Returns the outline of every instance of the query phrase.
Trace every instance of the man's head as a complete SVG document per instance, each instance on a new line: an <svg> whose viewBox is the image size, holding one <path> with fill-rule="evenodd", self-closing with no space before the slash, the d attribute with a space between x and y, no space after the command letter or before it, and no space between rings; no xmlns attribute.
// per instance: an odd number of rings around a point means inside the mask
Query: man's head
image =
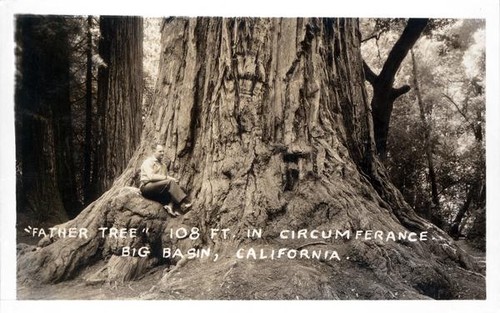
<svg viewBox="0 0 500 313"><path fill-rule="evenodd" d="M155 149L153 154L155 158L159 161L162 161L164 154L164 147L161 145L156 145Z"/></svg>

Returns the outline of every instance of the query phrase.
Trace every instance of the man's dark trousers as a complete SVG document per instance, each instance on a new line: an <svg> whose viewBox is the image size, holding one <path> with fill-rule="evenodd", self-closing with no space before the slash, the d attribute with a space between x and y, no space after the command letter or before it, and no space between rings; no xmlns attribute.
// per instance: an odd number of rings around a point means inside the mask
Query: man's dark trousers
<svg viewBox="0 0 500 313"><path fill-rule="evenodd" d="M165 205L171 202L171 201L179 205L187 196L177 183L172 179L166 179L159 181L147 183L140 187L141 192L144 197L161 203Z"/></svg>

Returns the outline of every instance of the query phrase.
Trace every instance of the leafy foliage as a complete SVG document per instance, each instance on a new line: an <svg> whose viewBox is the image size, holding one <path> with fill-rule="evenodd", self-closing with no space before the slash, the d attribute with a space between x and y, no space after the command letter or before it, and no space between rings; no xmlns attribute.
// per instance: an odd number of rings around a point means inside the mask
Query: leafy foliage
<svg viewBox="0 0 500 313"><path fill-rule="evenodd" d="M413 49L418 63L418 79L424 103L427 126L422 124L412 81L411 61L408 57L403 63L396 77L395 85L409 84L413 90L398 99L395 104L392 115L388 141L388 155L385 163L394 182L417 212L445 229L450 229L460 210L465 204L471 192L478 192L472 187L484 184L485 176L484 114L485 108L484 81L485 65L484 20L472 20L433 19L429 24L424 34ZM379 71L392 47L399 36L403 27L400 20L367 19L360 22L363 37L368 38L378 31L379 35L363 42L362 53L365 60L374 71ZM424 151L424 127L430 127L432 152L439 190L439 210L432 208L430 192L429 170ZM484 205L479 195L475 195L471 206L460 223L462 231L467 233L476 215Z"/></svg>

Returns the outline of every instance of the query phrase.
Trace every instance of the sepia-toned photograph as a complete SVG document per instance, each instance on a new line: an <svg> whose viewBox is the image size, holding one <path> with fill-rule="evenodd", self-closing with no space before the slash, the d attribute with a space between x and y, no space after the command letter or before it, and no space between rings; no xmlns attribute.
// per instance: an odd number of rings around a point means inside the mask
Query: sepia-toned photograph
<svg viewBox="0 0 500 313"><path fill-rule="evenodd" d="M317 17L205 16L87 15L18 13L14 17L14 58L15 208L15 292L17 300L231 300L486 300L495 295L487 293L487 261L487 210L486 170L487 38L486 18L412 17Z"/></svg>

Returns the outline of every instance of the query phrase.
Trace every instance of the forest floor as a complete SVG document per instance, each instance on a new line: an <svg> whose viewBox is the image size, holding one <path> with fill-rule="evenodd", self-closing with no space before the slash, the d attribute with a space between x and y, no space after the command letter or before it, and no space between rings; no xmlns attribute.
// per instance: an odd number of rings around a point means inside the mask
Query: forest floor
<svg viewBox="0 0 500 313"><path fill-rule="evenodd" d="M161 280L164 270L168 267L164 266L158 266L139 280L127 282L120 284L112 285L105 283L101 283L93 285L88 283L83 279L79 277L72 280L65 281L60 283L35 287L27 286L17 286L17 296L18 300L103 300L123 300L127 299L134 300L141 300L146 293Z"/></svg>
<svg viewBox="0 0 500 313"><path fill-rule="evenodd" d="M472 245L467 242L467 240L458 240L454 242L459 246L459 247L465 251L470 255L475 258L478 263L480 264L483 274L486 270L486 253L476 248Z"/></svg>
<svg viewBox="0 0 500 313"><path fill-rule="evenodd" d="M76 278L56 284L45 285L37 287L17 284L17 299L22 300L37 300L41 299L48 300L121 300L128 299L135 300L158 299L170 299L174 300L203 298L210 299L238 298L245 299L249 295L242 294L240 298L237 294L238 286L222 286L224 282L223 277L219 290L213 290L201 279L206 271L205 266L199 267L195 265L190 266L188 261L188 266L181 271L172 272L168 280L172 280L169 290L160 293L158 285L169 268L167 265L157 266L137 280L128 282L113 284L99 282L92 284L84 279L86 273L91 273L99 268L102 264L96 264L87 268ZM478 250L469 245L465 240L461 240L456 243L463 249L467 251L481 263L485 265L485 253ZM360 290L350 295L351 286L348 281L344 282L337 277L337 287L340 291L345 288L346 292L340 295L342 299L356 299ZM294 291L283 284L282 281L270 281L271 285L280 285L280 288L272 288L279 291L278 295L284 295L287 299ZM220 280L227 268L227 261L217 267L213 267L209 270L215 279ZM464 294L459 298L466 298L470 290L477 290L481 280L471 280L466 288L462 288ZM18 242L34 244L21 234L18 238ZM252 284L251 280L257 277L240 277L247 281L241 281L242 284ZM268 269L273 272L278 269ZM248 271L251 276L253 271ZM199 281L193 283L193 279ZM346 286L338 286L344 283ZM220 290L228 288L228 290Z"/></svg>

